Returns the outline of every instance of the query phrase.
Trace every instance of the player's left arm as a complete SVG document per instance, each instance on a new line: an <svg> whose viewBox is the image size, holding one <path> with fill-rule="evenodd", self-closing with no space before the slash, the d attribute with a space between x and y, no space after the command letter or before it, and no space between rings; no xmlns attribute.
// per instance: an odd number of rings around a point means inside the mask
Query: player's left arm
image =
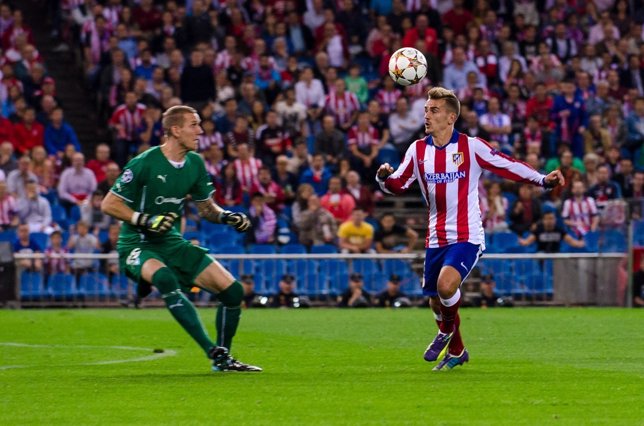
<svg viewBox="0 0 644 426"><path fill-rule="evenodd" d="M236 229L239 232L245 232L250 228L251 222L245 214L240 212L233 212L223 209L211 200L206 200L196 202L199 216L204 219L214 223L224 224L229 225Z"/></svg>
<svg viewBox="0 0 644 426"><path fill-rule="evenodd" d="M495 149L482 139L475 138L471 146L474 148L476 160L479 166L492 172L504 178L519 182L523 182L530 183L547 188L552 188L565 185L565 179L559 170L555 170L547 175L543 175L524 162L511 157Z"/></svg>
<svg viewBox="0 0 644 426"><path fill-rule="evenodd" d="M199 216L204 219L214 223L226 224L231 226L239 232L244 232L248 230L251 224L247 216L242 213L225 210L215 203L212 198L214 190L210 177L200 156L196 155L193 158L196 163L195 167L199 168L197 181L190 192L197 207Z"/></svg>

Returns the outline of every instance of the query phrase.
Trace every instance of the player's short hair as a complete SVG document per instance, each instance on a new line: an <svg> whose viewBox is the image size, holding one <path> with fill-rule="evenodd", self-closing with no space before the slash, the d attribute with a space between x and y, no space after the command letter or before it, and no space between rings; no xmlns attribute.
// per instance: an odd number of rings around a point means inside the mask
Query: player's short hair
<svg viewBox="0 0 644 426"><path fill-rule="evenodd" d="M177 105L172 107L171 107L164 112L162 116L162 123L163 131L166 136L170 134L170 128L174 126L182 127L184 124L185 113L190 113L197 114L197 111L193 108L189 106L183 105Z"/></svg>
<svg viewBox="0 0 644 426"><path fill-rule="evenodd" d="M460 108L461 110L460 102L454 91L441 87L434 87L429 89L427 93L429 98L430 99L439 100L444 99L449 110L455 113L457 117L457 119L460 114Z"/></svg>

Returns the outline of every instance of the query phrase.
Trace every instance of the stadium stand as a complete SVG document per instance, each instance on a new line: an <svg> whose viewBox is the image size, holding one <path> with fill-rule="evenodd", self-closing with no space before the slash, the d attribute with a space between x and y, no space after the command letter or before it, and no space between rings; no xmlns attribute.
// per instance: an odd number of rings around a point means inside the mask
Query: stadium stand
<svg viewBox="0 0 644 426"><path fill-rule="evenodd" d="M10 206L25 194L18 182L34 177L51 208L51 224L31 236L43 250L48 246L51 230L63 230L64 245L83 213L77 205L66 211L56 191L58 180L78 149L95 162L98 188L107 193L113 180L106 171L113 165L120 171L130 155L160 143L160 111L182 102L197 108L208 131L200 140L200 151L216 186L221 185L225 164L234 164L235 177L244 188L240 204L225 206L231 210L247 212L253 192L266 193L273 183L283 191L283 200L267 203L275 209L277 222L274 246L259 245L228 227L199 220L188 202L185 237L194 238L216 254L337 253L336 236L321 228L313 241L301 241L296 224L309 201L297 197L305 173L317 176L310 163L310 154L327 153L324 178L312 181L315 192L325 194L329 175L345 178L352 167L346 147L349 132L356 132L354 115L344 115L343 101L333 94L336 80L344 78L348 91L359 96L359 109L369 111L370 133L361 136L378 150L376 161L398 164L402 158L388 126L399 98L407 98L411 113L420 117L427 87L442 84L456 91L463 105L457 129L482 138L544 172L558 167L571 182L561 191L531 190L524 198L519 187L486 175L480 189L487 253L534 253L541 246L520 244L546 211L554 210L564 231L584 244L580 248L563 241L557 251L564 253L623 252L627 250L626 224L636 218L634 242L644 246L644 131L644 58L641 8L628 1L626 19L614 8L588 7L586 2L537 2L529 18L510 6L496 11L497 2L481 1L475 14L456 15L450 2L396 2L392 9L373 6L369 1L323 2L324 18L310 11L311 1L251 2L225 2L197 0L186 2L164 1L146 2L132 1L62 0L54 3L51 24L37 19L33 2L13 2L12 13L25 15L26 25L14 24L15 17L0 22L2 46L0 178L7 181L7 195L0 195L0 240L15 241L16 210ZM410 283L408 293L419 292L418 269L402 261L294 261L271 263L226 260L234 273L259 273L262 290L273 290L280 271L295 272L307 294L331 294L339 291L337 276L358 270L370 284L395 271ZM551 290L552 272L533 265L524 272L518 263L509 266L482 260L479 272L494 274L500 294L516 295ZM403 43L412 43L428 57L429 76L418 85L384 91L388 56ZM399 222L425 234L426 208L416 195L389 200L377 190L370 172L360 183L376 202L375 214L366 220L377 225L377 215L394 211ZM238 157L236 143L243 139L251 143L251 160L273 167L283 155L289 160L286 171L274 169L271 183L263 186ZM340 139L337 152L319 143L324 115L333 116ZM433 24L437 39L419 38L414 25L419 15L440 16ZM61 298L76 296L75 287L67 293L68 274L45 286L49 295ZM513 125L503 132L489 123L498 117L487 106L497 101ZM43 294L31 271L24 278L22 297ZM109 254L108 234L98 221L89 224ZM27 141L21 129L32 129L29 108L43 130ZM111 147L108 160L95 159L94 147L104 141ZM582 180L587 190L586 199L571 195L573 180ZM326 19L338 29L332 43L323 36ZM124 295L123 279L106 286L115 294ZM362 190L344 188L360 207ZM26 170L20 171L19 160L23 153L32 159ZM354 63L361 68L357 79L347 72ZM420 125L405 142L424 136ZM269 111L277 113L278 123L267 123ZM593 226L594 210L583 203L595 204L599 222ZM464 2L465 10L473 10L472 0ZM472 76L458 74L464 68L472 70ZM81 285L90 278L71 277ZM573 214L563 210L567 200ZM100 267L118 267L105 261Z"/></svg>

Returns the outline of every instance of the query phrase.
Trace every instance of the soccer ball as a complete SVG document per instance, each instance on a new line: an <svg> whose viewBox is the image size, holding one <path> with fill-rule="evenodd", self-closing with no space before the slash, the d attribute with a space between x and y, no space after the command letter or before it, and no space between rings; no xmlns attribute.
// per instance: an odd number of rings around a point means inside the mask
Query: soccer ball
<svg viewBox="0 0 644 426"><path fill-rule="evenodd" d="M427 75L427 62L425 57L418 49L406 47L398 50L392 54L389 63L389 76L397 83L403 86L407 86L415 84L422 80Z"/></svg>

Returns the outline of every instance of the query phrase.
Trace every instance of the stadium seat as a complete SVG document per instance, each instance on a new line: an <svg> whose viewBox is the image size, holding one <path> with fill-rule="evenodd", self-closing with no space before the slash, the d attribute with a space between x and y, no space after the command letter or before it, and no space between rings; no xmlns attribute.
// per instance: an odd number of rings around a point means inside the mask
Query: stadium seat
<svg viewBox="0 0 644 426"><path fill-rule="evenodd" d="M128 289L130 281L123 273L118 275L114 275L110 281L111 292L114 296L119 297L123 297L128 296Z"/></svg>
<svg viewBox="0 0 644 426"><path fill-rule="evenodd" d="M107 283L108 281L105 275L98 273L87 273L81 275L79 279L79 288L78 292L86 299L102 299L107 297L110 294Z"/></svg>
<svg viewBox="0 0 644 426"><path fill-rule="evenodd" d="M284 254L305 254L306 252L306 248L304 245L296 243L291 243L285 245L280 248L280 252Z"/></svg>
<svg viewBox="0 0 644 426"><path fill-rule="evenodd" d="M212 242L210 248L214 253L227 254L246 254L245 248L240 245L219 245L218 246L216 242Z"/></svg>
<svg viewBox="0 0 644 426"><path fill-rule="evenodd" d="M230 233L218 231L210 234L203 232L204 237L206 241L205 247L209 248L214 253L228 253L222 250L232 246L236 246L242 251L239 253L246 253L242 246L244 235L236 233Z"/></svg>
<svg viewBox="0 0 644 426"><path fill-rule="evenodd" d="M296 291L300 294L306 296L321 296L329 294L328 278L325 274L315 273L311 273L304 276L296 281Z"/></svg>
<svg viewBox="0 0 644 426"><path fill-rule="evenodd" d="M520 246L518 242L518 237L515 233L511 232L498 232L493 235L494 245L498 248L499 252L504 253L521 252Z"/></svg>
<svg viewBox="0 0 644 426"><path fill-rule="evenodd" d="M67 219L67 215L65 209L61 205L57 204L52 204L51 208L52 218L53 222L57 224L64 229L68 229L69 224Z"/></svg>
<svg viewBox="0 0 644 426"><path fill-rule="evenodd" d="M107 241L109 237L109 233L108 230L99 230L98 238L100 243L102 244L106 242Z"/></svg>
<svg viewBox="0 0 644 426"><path fill-rule="evenodd" d="M348 274L348 264L344 260L330 259L319 260L319 268L320 272L332 277L340 273Z"/></svg>
<svg viewBox="0 0 644 426"><path fill-rule="evenodd" d="M338 253L338 249L336 246L328 244L325 244L321 245L313 245L311 248L311 253L314 254L331 254Z"/></svg>
<svg viewBox="0 0 644 426"><path fill-rule="evenodd" d="M13 243L16 239L16 232L13 230L8 230L0 232L0 241L7 241Z"/></svg>
<svg viewBox="0 0 644 426"><path fill-rule="evenodd" d="M328 294L331 295L338 295L345 291L348 287L349 281L349 274L346 272L339 272L334 275L329 277Z"/></svg>
<svg viewBox="0 0 644 426"><path fill-rule="evenodd" d="M392 148L389 148L385 146L379 152L377 158L377 164L389 163L392 167L397 168L400 163L400 156L397 150Z"/></svg>
<svg viewBox="0 0 644 426"><path fill-rule="evenodd" d="M210 235L218 233L233 234L237 234L237 232L231 227L227 225L213 223L203 219L200 223L201 225L201 231L210 236Z"/></svg>
<svg viewBox="0 0 644 426"><path fill-rule="evenodd" d="M248 248L248 253L251 254L274 254L276 253L276 249L275 245L271 244L251 244Z"/></svg>
<svg viewBox="0 0 644 426"><path fill-rule="evenodd" d="M634 232L634 243L635 245L644 246L644 220L638 220L640 221L635 221L633 222Z"/></svg>
<svg viewBox="0 0 644 426"><path fill-rule="evenodd" d="M364 276L379 272L379 267L375 260L369 259L354 259L351 263L351 271L353 272L362 274Z"/></svg>
<svg viewBox="0 0 644 426"><path fill-rule="evenodd" d="M255 263L251 260L242 260L234 259L229 261L227 269L236 277L246 274L255 274Z"/></svg>
<svg viewBox="0 0 644 426"><path fill-rule="evenodd" d="M584 237L585 247L585 251L594 253L600 251L599 245L600 237L599 232L595 231L589 231Z"/></svg>
<svg viewBox="0 0 644 426"><path fill-rule="evenodd" d="M388 277L393 274L396 274L402 277L406 277L413 274L411 267L408 261L403 260L399 259L384 259L382 262L383 269L383 273Z"/></svg>
<svg viewBox="0 0 644 426"><path fill-rule="evenodd" d="M187 240L191 240L195 239L200 242L199 243L200 245L205 246L207 245L207 240L205 234L199 231L192 231L188 232L184 232L184 238Z"/></svg>
<svg viewBox="0 0 644 426"><path fill-rule="evenodd" d="M20 296L22 301L34 301L42 299L46 295L43 284L43 277L41 273L37 272L33 272L23 271L20 275Z"/></svg>
<svg viewBox="0 0 644 426"><path fill-rule="evenodd" d="M69 224L76 224L80 219L81 221L81 214L80 207L76 205L73 205L70 210L68 220Z"/></svg>
<svg viewBox="0 0 644 426"><path fill-rule="evenodd" d="M297 278L302 277L310 273L317 273L318 271L319 265L318 261L311 259L295 259L287 261L287 271L293 275Z"/></svg>
<svg viewBox="0 0 644 426"><path fill-rule="evenodd" d="M273 293L270 289L276 287L278 283L273 283L269 280L267 281L266 277L260 273L255 273L253 278L254 284L254 289L257 294L264 295L268 295Z"/></svg>
<svg viewBox="0 0 644 426"><path fill-rule="evenodd" d="M623 232L616 230L606 230L604 233L604 243L602 247L600 247L603 252L625 252L627 249L627 243L626 238Z"/></svg>
<svg viewBox="0 0 644 426"><path fill-rule="evenodd" d="M409 296L416 297L423 295L422 286L420 278L415 274L413 274L402 278L401 285L401 291Z"/></svg>
<svg viewBox="0 0 644 426"><path fill-rule="evenodd" d="M380 272L375 272L364 276L364 289L372 294L375 294L385 289L388 278L384 273Z"/></svg>
<svg viewBox="0 0 644 426"><path fill-rule="evenodd" d="M56 300L70 300L76 297L78 294L75 287L75 280L73 275L61 273L50 275L47 284L47 292Z"/></svg>
<svg viewBox="0 0 644 426"><path fill-rule="evenodd" d="M265 279L272 283L272 286L267 287L270 292L274 290L277 292L277 284L281 278L286 272L286 262L283 260L266 260L262 259L256 261L257 265L256 269L257 273L263 275Z"/></svg>
<svg viewBox="0 0 644 426"><path fill-rule="evenodd" d="M44 251L48 246L49 244L49 235L43 232L34 232L30 234L30 238Z"/></svg>

